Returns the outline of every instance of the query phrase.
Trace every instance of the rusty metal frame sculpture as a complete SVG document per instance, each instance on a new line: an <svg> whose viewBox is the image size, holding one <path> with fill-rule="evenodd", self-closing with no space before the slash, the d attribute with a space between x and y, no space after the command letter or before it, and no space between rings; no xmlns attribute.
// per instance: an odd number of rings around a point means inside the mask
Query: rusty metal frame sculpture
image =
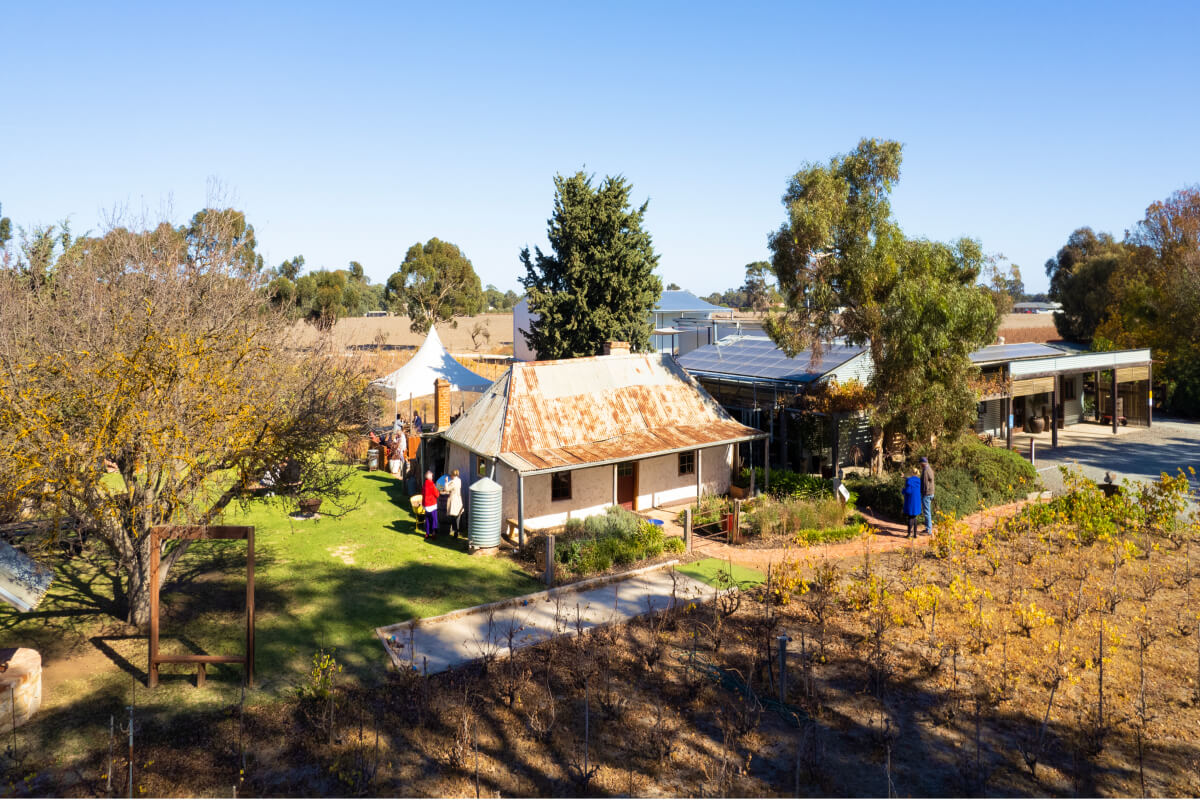
<svg viewBox="0 0 1200 800"><path fill-rule="evenodd" d="M255 646L254 571L255 563L253 526L163 526L150 529L151 562L150 567L150 619L148 687L155 688L158 683L160 663L193 663L197 665L197 686L202 687L205 683L207 664L228 663L243 665L245 684L252 687L254 678ZM211 540L218 539L247 541L246 625L246 648L243 656L194 654L174 655L160 655L159 650L159 624L160 620L159 585L159 572L162 541L173 539Z"/></svg>

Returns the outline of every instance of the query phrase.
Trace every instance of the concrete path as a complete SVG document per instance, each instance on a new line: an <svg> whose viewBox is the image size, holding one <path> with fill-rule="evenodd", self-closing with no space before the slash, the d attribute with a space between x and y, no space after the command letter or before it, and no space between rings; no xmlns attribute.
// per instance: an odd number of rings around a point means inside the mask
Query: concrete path
<svg viewBox="0 0 1200 800"><path fill-rule="evenodd" d="M1060 447L1054 449L1039 443L1037 458L1037 468L1046 488L1057 491L1062 489L1062 483L1059 465L1077 465L1091 480L1101 481L1106 471L1111 471L1117 482L1127 479L1152 482L1157 481L1161 472L1174 475L1178 469L1192 467L1200 471L1200 422L1171 419L1156 419L1151 428L1121 428L1118 437L1098 426L1087 435L1060 437ZM1193 483L1193 503L1200 499L1200 483ZM1065 430L1070 433L1085 426L1079 425Z"/></svg>
<svg viewBox="0 0 1200 800"><path fill-rule="evenodd" d="M675 561L615 576L605 577L434 617L379 628L375 630L396 668L426 670L432 674L485 657L507 658L510 641L513 649L535 645L557 635L572 635L600 625L618 623L654 611L714 596L715 590L702 582L674 570Z"/></svg>

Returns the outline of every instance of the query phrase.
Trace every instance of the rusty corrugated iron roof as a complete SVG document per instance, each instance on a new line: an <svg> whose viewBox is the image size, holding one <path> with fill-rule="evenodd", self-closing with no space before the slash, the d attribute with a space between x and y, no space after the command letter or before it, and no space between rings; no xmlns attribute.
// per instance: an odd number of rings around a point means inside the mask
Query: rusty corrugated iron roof
<svg viewBox="0 0 1200 800"><path fill-rule="evenodd" d="M681 450L759 438L764 434L737 422L669 355L655 353L591 357L558 361L518 363L446 432L445 438L483 456L500 456L522 472L561 468L650 456Z"/></svg>

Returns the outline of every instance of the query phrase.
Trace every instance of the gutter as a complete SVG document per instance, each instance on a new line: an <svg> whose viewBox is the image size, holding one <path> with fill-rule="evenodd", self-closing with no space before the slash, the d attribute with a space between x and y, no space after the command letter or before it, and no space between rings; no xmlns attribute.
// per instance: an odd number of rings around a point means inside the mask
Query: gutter
<svg viewBox="0 0 1200 800"><path fill-rule="evenodd" d="M617 464L635 460L659 457L711 447L718 447L745 442L769 439L769 433L761 432L754 435L719 441L678 447L665 450L597 461L531 470L527 469L523 470L508 459L503 452L493 457L502 462L519 475L525 477Z"/></svg>

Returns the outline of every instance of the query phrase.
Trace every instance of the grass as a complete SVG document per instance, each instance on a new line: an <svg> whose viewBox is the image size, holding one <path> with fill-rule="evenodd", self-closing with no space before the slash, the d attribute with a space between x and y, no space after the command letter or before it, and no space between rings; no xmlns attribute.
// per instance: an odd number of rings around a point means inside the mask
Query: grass
<svg viewBox="0 0 1200 800"><path fill-rule="evenodd" d="M728 584L728 580L722 577L732 572L733 580L740 585L749 584L757 585L765 582L765 576L761 571L729 562L725 560L714 558L708 558L681 565L676 566L676 571L694 578L716 588L725 588Z"/></svg>
<svg viewBox="0 0 1200 800"><path fill-rule="evenodd" d="M284 507L266 502L227 510L222 523L256 526L256 667L260 685L276 691L290 686L308 670L314 650L333 649L349 675L365 679L382 673L385 657L373 631L377 627L538 590L540 584L508 559L467 555L465 542L444 537L427 544L416 529L403 483L382 472L357 471L351 477L350 489L362 496L362 506L340 518L293 521ZM113 664L144 680L146 639L123 626L114 600L110 561L98 552L62 564L45 602L30 615L0 610L0 626L9 642L36 647L54 657L64 657L88 642L108 656L105 668ZM215 541L198 543L178 562L162 595L162 651L240 654L244 648L245 543ZM224 667L210 672L210 680L238 681L240 668ZM99 675L79 675L81 692ZM163 667L179 673L193 670Z"/></svg>

